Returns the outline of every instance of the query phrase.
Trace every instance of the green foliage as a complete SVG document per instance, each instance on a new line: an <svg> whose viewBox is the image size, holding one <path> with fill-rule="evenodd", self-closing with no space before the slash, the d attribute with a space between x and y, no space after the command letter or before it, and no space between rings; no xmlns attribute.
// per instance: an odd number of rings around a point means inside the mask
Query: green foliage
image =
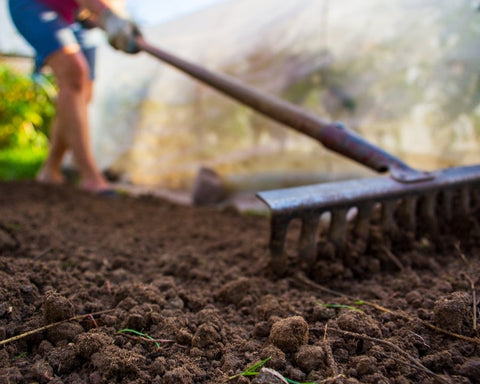
<svg viewBox="0 0 480 384"><path fill-rule="evenodd" d="M269 357L265 359L250 366L244 371L243 372L230 377L229 376L229 380L232 380L237 378L241 376L247 377L248 376L254 376L258 375L261 368L270 360L271 360L271 357Z"/></svg>
<svg viewBox="0 0 480 384"><path fill-rule="evenodd" d="M0 180L30 179L34 178L47 155L48 150L46 146L42 147L16 147L0 149Z"/></svg>
<svg viewBox="0 0 480 384"><path fill-rule="evenodd" d="M40 85L29 77L5 65L0 64L0 179L30 178L35 174L47 153L49 129L55 112L55 107L50 95L46 92L44 87Z"/></svg>
<svg viewBox="0 0 480 384"><path fill-rule="evenodd" d="M265 364L270 360L271 360L271 357L267 357L267 358L252 365L242 372L233 376L229 377L228 380L229 381L236 379L241 376L246 377L255 376L259 375L260 371ZM290 378L283 377L286 382L290 384L320 384L316 382L309 382L301 383L294 380L288 379Z"/></svg>
<svg viewBox="0 0 480 384"><path fill-rule="evenodd" d="M119 330L115 333L119 334L126 333L132 333L132 334L146 338L146 339L154 341L157 348L161 348L161 345L152 337L148 335L133 329L126 328L124 329Z"/></svg>
<svg viewBox="0 0 480 384"><path fill-rule="evenodd" d="M338 304L318 303L320 305L325 308L342 309L346 309L359 312L363 312L364 311L360 309L350 305ZM361 301L357 301L356 304L359 305L363 305L363 302Z"/></svg>

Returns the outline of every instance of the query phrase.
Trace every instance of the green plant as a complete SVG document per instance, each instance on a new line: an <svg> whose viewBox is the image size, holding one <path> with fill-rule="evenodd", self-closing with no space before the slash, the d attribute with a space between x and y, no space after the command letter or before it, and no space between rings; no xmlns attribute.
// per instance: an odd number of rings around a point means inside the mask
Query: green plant
<svg viewBox="0 0 480 384"><path fill-rule="evenodd" d="M358 308L354 306L341 304L336 304L320 303L316 303L326 308L343 309L341 308L359 312L363 312L363 310ZM360 306L364 304L364 302L362 301L356 301L355 304Z"/></svg>
<svg viewBox="0 0 480 384"><path fill-rule="evenodd" d="M269 357L248 367L247 369L240 373L230 377L227 379L230 381L242 376L246 377L253 376L257 376L260 372L261 368L270 360L271 360L271 357ZM289 384L319 384L315 382L302 383L283 377Z"/></svg>
<svg viewBox="0 0 480 384"><path fill-rule="evenodd" d="M30 145L44 145L54 115L55 109L53 101L43 86L36 82L30 77L23 74L5 65L0 65L0 148Z"/></svg>
<svg viewBox="0 0 480 384"><path fill-rule="evenodd" d="M54 102L52 96L55 88L51 81L40 75L36 82L32 78L17 71L6 65L0 64L0 179L30 178L34 176L47 154L49 129L55 112Z"/></svg>
<svg viewBox="0 0 480 384"><path fill-rule="evenodd" d="M37 173L47 154L47 146L43 147L20 147L0 149L0 180L29 179L33 178Z"/></svg>
<svg viewBox="0 0 480 384"><path fill-rule="evenodd" d="M233 376L229 377L229 380L232 380L241 376L246 376L246 377L250 376L254 376L258 375L261 368L270 360L271 360L271 357L269 357L265 359L252 365L242 372Z"/></svg>
<svg viewBox="0 0 480 384"><path fill-rule="evenodd" d="M159 342L155 339L152 337L148 335L133 329L132 329L124 328L126 329L122 329L116 332L118 334L127 333L131 333L137 336L139 336L146 339L154 342L157 347L157 348L161 348L161 346Z"/></svg>
<svg viewBox="0 0 480 384"><path fill-rule="evenodd" d="M15 362L16 360L20 360L21 359L27 355L27 352L23 352L18 355L14 357Z"/></svg>

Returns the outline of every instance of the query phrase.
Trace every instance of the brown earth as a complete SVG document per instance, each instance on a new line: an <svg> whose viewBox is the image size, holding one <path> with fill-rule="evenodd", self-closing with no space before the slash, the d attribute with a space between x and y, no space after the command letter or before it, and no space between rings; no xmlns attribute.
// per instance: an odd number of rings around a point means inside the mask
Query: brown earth
<svg viewBox="0 0 480 384"><path fill-rule="evenodd" d="M365 255L351 254L343 259L324 255L313 268L303 272L292 251L296 243L292 235L288 238L289 264L285 277L276 277L269 267L268 239L269 223L266 217L241 214L229 208L199 208L174 205L158 198L121 196L114 198L95 196L67 187L52 187L29 182L0 183L0 341L0 383L148 383L177 384L204 383L293 383L297 382L336 383L480 383L480 339L475 328L473 308L478 307L472 286L479 283L480 269L478 212L468 218L457 219L441 239L403 237L386 249L379 237ZM229 379L256 363L269 358L261 375ZM125 329L141 332L143 337ZM76 316L74 321L62 321Z"/></svg>

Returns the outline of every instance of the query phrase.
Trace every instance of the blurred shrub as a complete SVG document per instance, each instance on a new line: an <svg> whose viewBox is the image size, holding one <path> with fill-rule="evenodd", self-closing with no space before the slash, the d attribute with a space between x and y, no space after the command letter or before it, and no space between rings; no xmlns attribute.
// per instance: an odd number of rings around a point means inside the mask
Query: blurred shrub
<svg viewBox="0 0 480 384"><path fill-rule="evenodd" d="M0 64L0 178L7 179L33 177L47 153L48 147L48 134L55 111L54 103L51 91L39 82L34 80L30 77L16 71L9 66Z"/></svg>
<svg viewBox="0 0 480 384"><path fill-rule="evenodd" d="M0 65L0 149L10 147L14 147L32 145L45 145L50 125L55 111L53 103L43 88L29 77L20 73L5 65Z"/></svg>

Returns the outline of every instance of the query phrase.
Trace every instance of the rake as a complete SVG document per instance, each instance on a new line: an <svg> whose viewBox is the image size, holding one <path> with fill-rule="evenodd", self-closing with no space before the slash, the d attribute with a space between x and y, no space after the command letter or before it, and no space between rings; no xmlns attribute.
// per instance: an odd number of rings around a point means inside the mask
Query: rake
<svg viewBox="0 0 480 384"><path fill-rule="evenodd" d="M386 235L394 235L400 226L413 233L419 224L433 234L438 234L440 230L436 213L440 205L444 211L442 216L450 220L457 211L466 215L472 211L475 188L480 184L480 165L450 168L442 170L427 172L413 168L398 158L367 141L340 123L326 121L294 104L261 92L226 75L213 72L151 45L139 36L136 43L140 49L262 114L318 141L326 147L379 173L388 173L388 176L319 184L261 192L256 194L270 209L271 227L269 247L272 259L271 265L276 273L282 274L286 268L287 256L285 249L285 242L290 223L297 218L302 222L298 243L299 256L310 265L314 263L318 255L317 243L319 235L321 217L326 213L330 215L327 238L337 255L348 251L348 240L354 237L359 251L365 251L368 244L372 217L379 216L376 223Z"/></svg>

